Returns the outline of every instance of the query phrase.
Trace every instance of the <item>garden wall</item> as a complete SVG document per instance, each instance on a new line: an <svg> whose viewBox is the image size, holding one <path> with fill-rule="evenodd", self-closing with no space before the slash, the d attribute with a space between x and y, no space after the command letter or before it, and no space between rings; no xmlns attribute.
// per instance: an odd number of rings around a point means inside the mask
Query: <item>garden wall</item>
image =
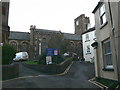
<svg viewBox="0 0 120 90"><path fill-rule="evenodd" d="M14 78L19 76L19 64L13 64L11 65L2 65L2 80L4 80Z"/></svg>
<svg viewBox="0 0 120 90"><path fill-rule="evenodd" d="M55 64L43 65L35 65L27 64L23 63L24 66L35 70L38 71L43 72L47 74L58 74L63 73L70 64L71 64L72 60L65 60L65 61L59 64Z"/></svg>

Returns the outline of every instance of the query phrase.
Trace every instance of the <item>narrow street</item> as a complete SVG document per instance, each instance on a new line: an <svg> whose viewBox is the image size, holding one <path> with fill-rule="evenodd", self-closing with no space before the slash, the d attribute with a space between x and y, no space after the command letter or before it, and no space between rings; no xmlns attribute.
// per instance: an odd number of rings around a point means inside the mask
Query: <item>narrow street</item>
<svg viewBox="0 0 120 90"><path fill-rule="evenodd" d="M58 75L60 76L54 75L48 75L46 76L42 73L40 73L36 71L26 68L20 64L20 77L24 77L23 78L13 79L14 80L3 81L3 88L100 88L96 86L88 81L90 79L94 77L94 65L89 63L83 63L85 62L79 63L81 62L77 61L75 62L74 62L67 74L63 75Z"/></svg>

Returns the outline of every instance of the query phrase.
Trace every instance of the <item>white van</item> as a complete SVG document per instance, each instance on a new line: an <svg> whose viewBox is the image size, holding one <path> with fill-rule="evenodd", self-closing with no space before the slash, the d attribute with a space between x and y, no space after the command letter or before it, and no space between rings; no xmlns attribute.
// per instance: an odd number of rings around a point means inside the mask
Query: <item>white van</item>
<svg viewBox="0 0 120 90"><path fill-rule="evenodd" d="M18 52L20 53L16 53L16 57L13 59L14 61L27 60L29 57L27 52Z"/></svg>

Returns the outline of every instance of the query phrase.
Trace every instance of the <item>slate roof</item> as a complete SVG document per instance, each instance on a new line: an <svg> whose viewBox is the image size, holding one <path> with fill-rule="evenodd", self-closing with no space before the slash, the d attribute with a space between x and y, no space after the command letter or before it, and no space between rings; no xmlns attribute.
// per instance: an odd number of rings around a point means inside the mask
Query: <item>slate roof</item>
<svg viewBox="0 0 120 90"><path fill-rule="evenodd" d="M44 33L47 32L52 32L59 33L60 31L51 30L45 29L37 29L34 31L39 31Z"/></svg>
<svg viewBox="0 0 120 90"><path fill-rule="evenodd" d="M56 33L60 33L60 32L63 34L64 38L64 39L69 40L81 40L81 39L80 35L73 34L69 33L63 33L61 31L50 30L44 29L36 29L36 31L39 31L44 33L51 32L52 34L52 32Z"/></svg>
<svg viewBox="0 0 120 90"><path fill-rule="evenodd" d="M16 31L18 32L14 31L10 31L10 34L8 38L10 40L14 40L12 39L17 40L30 40L30 33L28 32L20 32Z"/></svg>
<svg viewBox="0 0 120 90"><path fill-rule="evenodd" d="M22 32L10 31L10 35L8 39L11 40L30 40L30 33L28 32ZM80 35L73 34L69 33L63 33L60 31L51 30L41 29L36 29L36 31L41 31L39 32L48 33L50 32L53 33L51 32L56 33L62 33L64 37L64 39L69 40L81 40L81 39Z"/></svg>
<svg viewBox="0 0 120 90"><path fill-rule="evenodd" d="M86 31L81 34L84 34L95 30L95 27L91 27L93 28L90 28Z"/></svg>
<svg viewBox="0 0 120 90"><path fill-rule="evenodd" d="M64 39L71 40L81 40L81 39L80 35L73 34L67 33L63 33Z"/></svg>

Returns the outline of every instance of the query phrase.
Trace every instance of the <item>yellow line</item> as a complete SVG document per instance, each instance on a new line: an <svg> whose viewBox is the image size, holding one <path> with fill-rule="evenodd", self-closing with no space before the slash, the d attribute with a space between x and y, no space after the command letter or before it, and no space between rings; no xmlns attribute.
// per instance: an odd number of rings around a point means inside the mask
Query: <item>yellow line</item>
<svg viewBox="0 0 120 90"><path fill-rule="evenodd" d="M91 81L96 77L93 78L89 80L88 81L92 83L101 88L103 89L101 90L105 90L104 89L105 86L106 90L108 89L108 87L98 82L94 81Z"/></svg>
<svg viewBox="0 0 120 90"><path fill-rule="evenodd" d="M74 63L72 62L63 73L59 74L49 75L43 75L31 76L26 76L15 78L7 80L1 81L4 82L14 80L26 78L38 77L43 76L58 76L62 75L67 74L67 73L72 65Z"/></svg>

